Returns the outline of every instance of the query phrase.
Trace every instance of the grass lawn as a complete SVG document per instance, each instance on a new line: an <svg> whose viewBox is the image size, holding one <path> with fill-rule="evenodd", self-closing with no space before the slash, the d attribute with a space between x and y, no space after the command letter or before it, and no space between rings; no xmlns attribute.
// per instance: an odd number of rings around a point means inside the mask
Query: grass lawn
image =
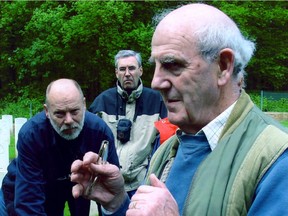
<svg viewBox="0 0 288 216"><path fill-rule="evenodd" d="M288 127L288 120L284 121L280 121L280 123L286 127Z"/></svg>

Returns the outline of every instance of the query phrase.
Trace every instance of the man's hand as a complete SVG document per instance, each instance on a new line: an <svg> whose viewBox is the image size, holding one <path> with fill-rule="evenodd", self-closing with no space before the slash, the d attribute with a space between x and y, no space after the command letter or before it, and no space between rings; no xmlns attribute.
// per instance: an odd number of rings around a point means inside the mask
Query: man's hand
<svg viewBox="0 0 288 216"><path fill-rule="evenodd" d="M127 195L124 189L124 180L117 166L108 163L102 164L97 164L98 158L99 157L96 153L88 152L83 156L83 161L77 160L72 163L71 170L71 181L77 183L72 189L72 193L75 199L81 196L99 202L105 209L112 212L116 210L124 201ZM86 194L85 192L96 176L98 177L95 185L92 189L91 194Z"/></svg>
<svg viewBox="0 0 288 216"><path fill-rule="evenodd" d="M179 216L178 206L175 200L163 182L162 182L153 174L150 176L151 186L140 186L135 194L132 198L126 216Z"/></svg>

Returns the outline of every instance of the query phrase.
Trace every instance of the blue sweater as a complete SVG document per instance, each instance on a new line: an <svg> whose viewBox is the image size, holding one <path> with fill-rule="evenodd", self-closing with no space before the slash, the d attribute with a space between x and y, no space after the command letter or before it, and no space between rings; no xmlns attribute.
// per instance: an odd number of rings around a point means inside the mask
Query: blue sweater
<svg viewBox="0 0 288 216"><path fill-rule="evenodd" d="M186 197L189 190L187 190L192 181L192 179L195 173L197 168L201 162L211 151L210 147L205 135L201 134L202 135L183 135L179 137L180 141L180 145L172 167L165 184L177 202L179 210L181 216ZM181 176L181 178L175 178L175 176ZM182 174L185 173L185 175Z"/></svg>

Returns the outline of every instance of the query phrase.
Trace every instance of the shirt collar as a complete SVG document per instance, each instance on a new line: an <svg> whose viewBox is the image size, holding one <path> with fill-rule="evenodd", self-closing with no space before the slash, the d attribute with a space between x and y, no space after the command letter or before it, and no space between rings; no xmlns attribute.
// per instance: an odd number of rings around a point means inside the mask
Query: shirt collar
<svg viewBox="0 0 288 216"><path fill-rule="evenodd" d="M213 120L204 127L198 132L199 134L202 130L204 132L209 143L211 150L213 151L217 145L220 135L226 123L228 118L232 111L236 103L235 101L231 106L230 106L223 112Z"/></svg>

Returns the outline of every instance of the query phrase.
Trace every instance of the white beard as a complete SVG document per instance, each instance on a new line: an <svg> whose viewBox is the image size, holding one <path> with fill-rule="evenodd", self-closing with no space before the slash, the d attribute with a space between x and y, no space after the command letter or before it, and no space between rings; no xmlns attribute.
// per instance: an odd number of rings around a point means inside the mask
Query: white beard
<svg viewBox="0 0 288 216"><path fill-rule="evenodd" d="M54 121L50 118L49 119L52 126L57 133L63 138L67 140L73 140L77 138L81 132L83 128L85 116L85 112L84 110L83 115L81 122L78 124L79 123L74 123L71 125L70 126L64 125L60 128L58 127ZM75 130L72 134L66 134L62 131L69 129L72 129L72 127L74 131Z"/></svg>

